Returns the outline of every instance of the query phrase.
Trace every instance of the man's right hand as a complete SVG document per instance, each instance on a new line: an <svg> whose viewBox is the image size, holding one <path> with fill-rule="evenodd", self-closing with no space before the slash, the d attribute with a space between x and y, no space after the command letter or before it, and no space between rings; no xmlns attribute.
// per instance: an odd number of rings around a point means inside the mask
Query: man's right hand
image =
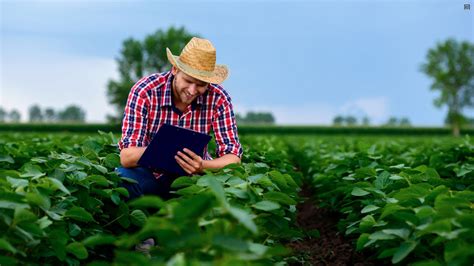
<svg viewBox="0 0 474 266"><path fill-rule="evenodd" d="M138 160L139 160L146 149L146 147L129 147L121 150L120 155L120 161L122 166L126 168L130 168L137 167L138 165Z"/></svg>

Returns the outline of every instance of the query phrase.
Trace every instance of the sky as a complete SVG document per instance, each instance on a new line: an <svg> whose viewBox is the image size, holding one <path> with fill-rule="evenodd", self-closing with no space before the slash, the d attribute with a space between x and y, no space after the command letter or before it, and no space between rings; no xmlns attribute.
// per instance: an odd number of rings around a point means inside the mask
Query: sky
<svg viewBox="0 0 474 266"><path fill-rule="evenodd" d="M416 1L400 0L280 1L254 0L176 1L74 0L0 0L0 106L7 111L18 109L26 122L28 108L34 104L59 110L73 104L81 106L86 112L87 122L106 122L106 114L113 114L114 108L107 102L106 87L108 80L119 78L115 60L119 55L123 40L130 37L140 40L159 29L165 30L171 26L181 27L210 40L217 49L217 64L226 64L230 70L230 77L222 84L231 96L235 112L243 114L249 111L272 112L278 124L329 125L336 115L368 116L373 124L383 124L391 117L406 117L416 126L442 126L447 108L437 108L432 104L439 92L429 90L433 80L420 71L420 65L426 62L427 51L449 38L474 43L474 4L472 0L424 0ZM467 116L474 116L474 109L466 109ZM463 10L466 3L471 4L471 10Z"/></svg>

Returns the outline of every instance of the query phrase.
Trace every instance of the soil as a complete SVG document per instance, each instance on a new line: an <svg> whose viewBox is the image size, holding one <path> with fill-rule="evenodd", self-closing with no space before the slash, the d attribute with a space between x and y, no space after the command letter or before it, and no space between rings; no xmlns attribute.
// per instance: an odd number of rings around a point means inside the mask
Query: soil
<svg viewBox="0 0 474 266"><path fill-rule="evenodd" d="M297 206L298 213L297 216L297 225L305 231L309 231L315 229L319 230L320 237L308 237L298 241L290 242L287 246L294 251L294 260L289 262L290 265L381 265L385 263L370 258L370 254L366 254L355 251L355 239L345 237L344 234L338 231L336 226L341 217L340 214L318 206L311 198L312 192L308 187L304 187L300 195L307 200Z"/></svg>

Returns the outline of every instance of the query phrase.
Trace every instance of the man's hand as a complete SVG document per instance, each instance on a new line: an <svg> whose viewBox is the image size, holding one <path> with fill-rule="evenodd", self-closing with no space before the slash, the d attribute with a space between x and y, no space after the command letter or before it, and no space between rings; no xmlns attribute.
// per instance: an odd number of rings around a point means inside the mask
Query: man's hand
<svg viewBox="0 0 474 266"><path fill-rule="evenodd" d="M183 152L179 151L178 152L176 156L175 154L175 158L178 164L183 168L185 172L191 175L194 174L203 173L203 159L199 156L190 150L184 147Z"/></svg>

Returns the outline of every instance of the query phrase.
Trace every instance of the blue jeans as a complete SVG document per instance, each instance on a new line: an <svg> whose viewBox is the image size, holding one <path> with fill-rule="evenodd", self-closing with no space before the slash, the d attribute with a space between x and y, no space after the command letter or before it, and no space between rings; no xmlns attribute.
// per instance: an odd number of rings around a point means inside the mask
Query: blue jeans
<svg viewBox="0 0 474 266"><path fill-rule="evenodd" d="M128 190L129 194L128 201L143 195L156 195L160 197L165 200L174 197L170 192L172 182L177 178L172 176L167 175L163 175L157 179L155 177L150 169L141 167L130 168L119 167L115 169L119 176L126 177L137 181L137 183L131 183L124 180L120 185Z"/></svg>

